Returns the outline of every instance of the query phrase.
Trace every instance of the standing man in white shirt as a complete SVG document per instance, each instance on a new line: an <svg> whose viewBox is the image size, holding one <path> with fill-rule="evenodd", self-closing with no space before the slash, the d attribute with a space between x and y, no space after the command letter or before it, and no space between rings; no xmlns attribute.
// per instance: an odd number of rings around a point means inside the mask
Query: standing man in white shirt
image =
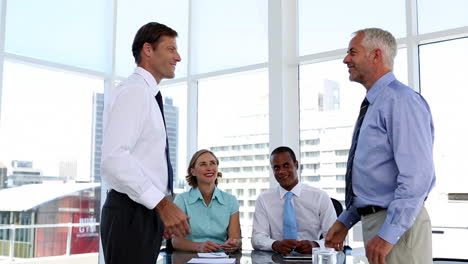
<svg viewBox="0 0 468 264"><path fill-rule="evenodd" d="M260 194L256 202L253 225L252 244L254 249L271 251L275 251L285 255L289 254L294 250L299 253L311 253L313 247L323 246L324 240L320 240L320 235L326 236L326 232L332 225L336 219L336 214L330 198L325 192L311 186L299 183L297 172L299 166L294 151L288 147L283 146L275 149L270 156L270 163L274 173L275 178L280 186L267 190ZM295 222L293 219L294 231L292 236L284 234L291 232L284 229L291 229L284 223L291 220L284 220L294 214ZM293 208L287 209L291 213L285 213L288 194Z"/></svg>
<svg viewBox="0 0 468 264"><path fill-rule="evenodd" d="M177 50L176 38L178 32L160 23L150 22L139 29L134 39L132 50L137 67L131 76L110 92L109 100L104 109L104 134L103 138L101 172L103 180L108 184L110 190L102 210L101 225L101 237L106 264L125 264L129 263L152 264L156 263L164 232L166 238L172 235L184 237L190 233L187 216L166 196L172 193L172 170L168 154L167 137L162 106L162 98L158 85L163 78L174 78L175 66L181 59Z"/></svg>

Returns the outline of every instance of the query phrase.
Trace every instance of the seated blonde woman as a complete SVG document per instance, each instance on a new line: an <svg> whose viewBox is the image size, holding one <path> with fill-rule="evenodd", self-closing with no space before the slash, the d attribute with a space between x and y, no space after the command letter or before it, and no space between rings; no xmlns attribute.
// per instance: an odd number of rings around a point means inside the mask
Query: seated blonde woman
<svg viewBox="0 0 468 264"><path fill-rule="evenodd" d="M175 249L186 250L200 252L212 252L223 250L229 253L240 249L241 245L241 236L239 214L239 205L236 197L217 188L217 178L222 176L218 169L219 162L217 158L211 151L202 149L196 152L192 157L187 171L188 175L186 177L188 183L192 188L188 191L176 196L174 203L180 207L184 213L190 216L189 222L191 230L191 234L184 238L180 237L174 237L172 242Z"/></svg>

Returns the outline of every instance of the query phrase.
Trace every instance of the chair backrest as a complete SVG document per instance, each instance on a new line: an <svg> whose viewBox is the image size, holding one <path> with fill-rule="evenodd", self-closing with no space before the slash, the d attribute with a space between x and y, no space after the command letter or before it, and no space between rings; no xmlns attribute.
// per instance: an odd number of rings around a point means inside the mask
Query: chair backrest
<svg viewBox="0 0 468 264"><path fill-rule="evenodd" d="M333 198L331 198L332 202L336 212L337 218L343 211L343 205L337 200Z"/></svg>

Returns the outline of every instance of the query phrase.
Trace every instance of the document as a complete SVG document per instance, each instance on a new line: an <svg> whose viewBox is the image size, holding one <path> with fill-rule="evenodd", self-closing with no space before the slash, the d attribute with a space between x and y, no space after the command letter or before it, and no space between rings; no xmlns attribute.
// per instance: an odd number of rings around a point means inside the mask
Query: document
<svg viewBox="0 0 468 264"><path fill-rule="evenodd" d="M192 258L191 260L186 263L191 264L230 264L235 263L236 259L234 258Z"/></svg>
<svg viewBox="0 0 468 264"><path fill-rule="evenodd" d="M198 253L198 257L201 258L228 258L228 255L226 253L222 252L213 252L209 253Z"/></svg>

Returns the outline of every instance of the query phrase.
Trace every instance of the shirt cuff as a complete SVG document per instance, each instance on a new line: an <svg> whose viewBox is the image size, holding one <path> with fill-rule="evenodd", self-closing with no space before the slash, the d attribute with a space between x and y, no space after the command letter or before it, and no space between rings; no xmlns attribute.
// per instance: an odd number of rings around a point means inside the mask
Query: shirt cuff
<svg viewBox="0 0 468 264"><path fill-rule="evenodd" d="M356 224L356 223L360 221L361 218L357 211L357 209L353 206L350 207L350 208L342 212L342 213L338 218L337 220L344 224L348 229L352 229L350 228Z"/></svg>
<svg viewBox="0 0 468 264"><path fill-rule="evenodd" d="M273 244L276 240L271 239L267 239L270 241L264 241L266 242L265 245L267 248L267 250L274 251L272 246Z"/></svg>
<svg viewBox="0 0 468 264"><path fill-rule="evenodd" d="M377 235L381 238L388 242L392 244L396 244L406 230L396 225L389 224L385 222L384 223L381 227Z"/></svg>
<svg viewBox="0 0 468 264"><path fill-rule="evenodd" d="M154 186L150 186L148 189L139 196L137 202L143 205L149 209L151 210L155 208L156 206L165 196L159 189Z"/></svg>
<svg viewBox="0 0 468 264"><path fill-rule="evenodd" d="M324 239L320 239L322 240L315 240L312 242L316 242L322 250L323 247L324 249L325 247L325 243Z"/></svg>

